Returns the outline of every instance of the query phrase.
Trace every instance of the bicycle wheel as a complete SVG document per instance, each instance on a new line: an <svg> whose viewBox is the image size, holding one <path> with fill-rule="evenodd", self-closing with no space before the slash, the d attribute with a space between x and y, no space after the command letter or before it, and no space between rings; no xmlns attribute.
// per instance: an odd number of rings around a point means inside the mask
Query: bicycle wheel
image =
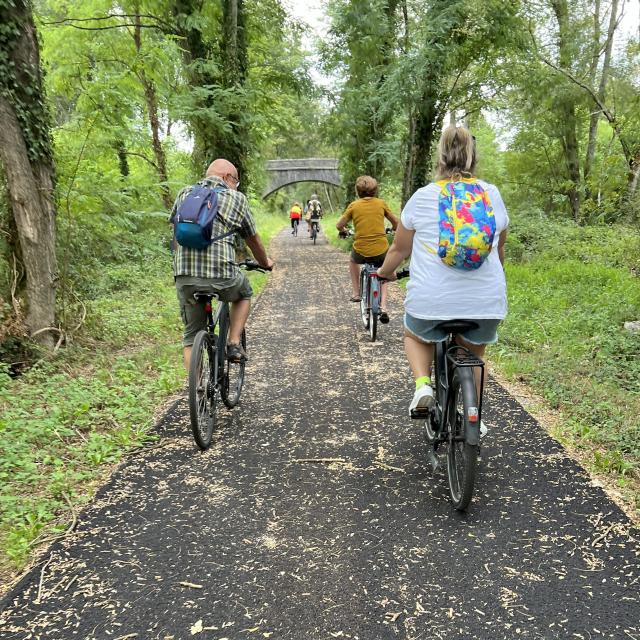
<svg viewBox="0 0 640 640"><path fill-rule="evenodd" d="M237 405L239 401L245 377L245 362L235 363L230 362L225 356L223 363L223 374L221 388L221 396L223 401L227 408L231 409ZM243 330L241 341L242 346L246 353L246 332ZM221 345L226 344L228 331L224 334L224 340Z"/></svg>
<svg viewBox="0 0 640 640"><path fill-rule="evenodd" d="M455 369L452 378L449 396L448 417L449 431L450 429L447 456L447 470L451 500L457 510L465 510L470 503L473 493L477 467L478 447L470 445L466 442L466 412L465 407L476 406L476 398L464 398L461 375L473 375L472 369Z"/></svg>
<svg viewBox="0 0 640 640"><path fill-rule="evenodd" d="M369 333L371 341L375 342L377 335L377 329L379 313L379 305L380 285L378 279L373 277L369 279L369 300L370 306L369 315Z"/></svg>
<svg viewBox="0 0 640 640"><path fill-rule="evenodd" d="M318 232L317 227L314 223L312 231L313 237L313 242L315 246L317 238Z"/></svg>
<svg viewBox="0 0 640 640"><path fill-rule="evenodd" d="M367 287L368 280L364 269L361 269L360 276L360 307L361 317L365 330L369 330L369 320L368 297L368 285Z"/></svg>
<svg viewBox="0 0 640 640"><path fill-rule="evenodd" d="M215 347L207 331L202 330L196 336L192 349L189 373L189 406L191 426L195 441L201 450L206 450L210 445L215 422L216 394L215 380L217 375L216 354Z"/></svg>

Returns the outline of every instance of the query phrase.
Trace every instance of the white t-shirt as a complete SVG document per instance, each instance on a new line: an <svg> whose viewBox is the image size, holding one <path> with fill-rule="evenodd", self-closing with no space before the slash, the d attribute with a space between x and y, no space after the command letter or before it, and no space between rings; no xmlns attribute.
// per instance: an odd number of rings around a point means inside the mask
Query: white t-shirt
<svg viewBox="0 0 640 640"><path fill-rule="evenodd" d="M475 270L463 270L446 265L437 254L439 235L439 199L440 187L433 182L416 191L407 203L401 215L401 222L406 229L415 231L411 256L410 273L404 309L415 318L439 320L464 319L503 319L507 312L506 287L504 271L500 262L497 248L500 233L507 228L509 221L507 212L497 187L483 181L478 181L486 191L494 210L496 229L492 250L481 266ZM433 250L426 250L424 243Z"/></svg>

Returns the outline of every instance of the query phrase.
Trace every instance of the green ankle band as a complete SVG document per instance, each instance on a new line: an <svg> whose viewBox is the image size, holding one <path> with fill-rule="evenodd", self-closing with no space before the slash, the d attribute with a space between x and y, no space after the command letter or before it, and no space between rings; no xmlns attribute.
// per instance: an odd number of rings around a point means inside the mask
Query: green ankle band
<svg viewBox="0 0 640 640"><path fill-rule="evenodd" d="M417 390L418 389L427 384L431 384L431 378L428 376L421 376L415 380L415 385Z"/></svg>

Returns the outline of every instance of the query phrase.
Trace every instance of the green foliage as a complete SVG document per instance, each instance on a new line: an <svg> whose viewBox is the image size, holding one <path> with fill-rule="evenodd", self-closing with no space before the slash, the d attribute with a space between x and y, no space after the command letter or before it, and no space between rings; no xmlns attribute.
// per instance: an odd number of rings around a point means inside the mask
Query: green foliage
<svg viewBox="0 0 640 640"><path fill-rule="evenodd" d="M640 471L640 429L636 417L640 409L640 334L623 330L624 321L640 319L640 287L637 281L640 240L632 228L596 226L586 227L516 213L507 245L507 269L509 312L500 332L500 343L491 349L491 357L507 375L529 385L543 394L552 407L560 410L563 416L561 434L573 444L591 449L593 463L602 471L622 474Z"/></svg>

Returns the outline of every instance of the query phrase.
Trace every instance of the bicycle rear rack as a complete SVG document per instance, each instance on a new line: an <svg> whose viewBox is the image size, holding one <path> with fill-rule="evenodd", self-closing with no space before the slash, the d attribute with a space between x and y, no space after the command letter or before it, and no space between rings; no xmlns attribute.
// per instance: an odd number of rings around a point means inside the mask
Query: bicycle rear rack
<svg viewBox="0 0 640 640"><path fill-rule="evenodd" d="M473 354L465 347L458 345L452 345L447 351L446 357L451 364L457 367L480 367L484 368L485 362Z"/></svg>

